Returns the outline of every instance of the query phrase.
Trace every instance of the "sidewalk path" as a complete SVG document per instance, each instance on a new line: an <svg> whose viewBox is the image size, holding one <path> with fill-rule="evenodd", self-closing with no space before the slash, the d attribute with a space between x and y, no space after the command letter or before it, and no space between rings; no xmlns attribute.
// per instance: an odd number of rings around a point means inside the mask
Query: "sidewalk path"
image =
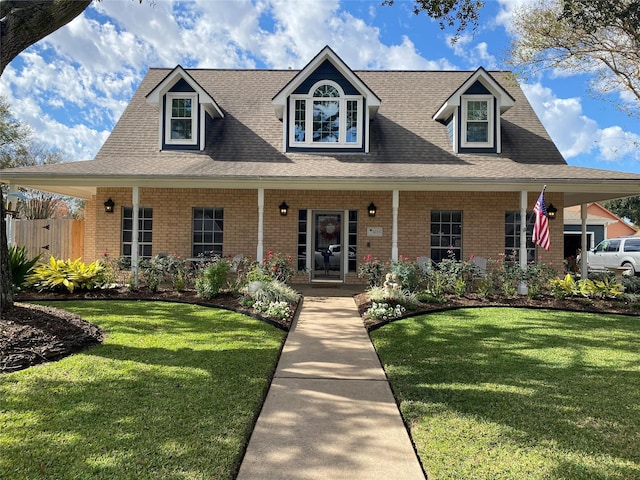
<svg viewBox="0 0 640 480"><path fill-rule="evenodd" d="M360 479L409 480L425 478L381 366L351 297L320 296L329 292L323 289L305 295L301 312L287 339L271 386L251 438L237 478L241 480L273 479Z"/></svg>

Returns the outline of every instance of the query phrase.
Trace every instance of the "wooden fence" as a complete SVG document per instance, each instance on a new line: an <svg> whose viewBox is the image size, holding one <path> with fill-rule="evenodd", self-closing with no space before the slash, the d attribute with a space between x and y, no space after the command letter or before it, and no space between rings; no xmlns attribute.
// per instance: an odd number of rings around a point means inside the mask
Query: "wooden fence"
<svg viewBox="0 0 640 480"><path fill-rule="evenodd" d="M82 220L61 219L27 220L13 220L13 233L14 243L19 246L26 246L28 256L33 257L42 253L42 260L47 260L51 256L64 260L69 259L73 260L83 257L84 249L84 224Z"/></svg>

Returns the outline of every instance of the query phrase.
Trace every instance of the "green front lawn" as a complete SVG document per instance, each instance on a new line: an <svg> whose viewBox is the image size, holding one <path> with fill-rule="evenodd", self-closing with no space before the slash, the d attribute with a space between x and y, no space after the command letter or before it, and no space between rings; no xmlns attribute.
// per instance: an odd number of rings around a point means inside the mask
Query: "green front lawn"
<svg viewBox="0 0 640 480"><path fill-rule="evenodd" d="M204 479L233 477L274 371L285 333L249 317L228 311L189 305L154 302L79 301L53 305L66 308L106 330L105 344L55 362L0 376L0 479L50 478L55 479L87 478L98 479Z"/></svg>
<svg viewBox="0 0 640 480"><path fill-rule="evenodd" d="M392 323L370 334L384 365L423 464L431 479L640 479L640 318L622 316L508 308L458 310L425 315Z"/></svg>

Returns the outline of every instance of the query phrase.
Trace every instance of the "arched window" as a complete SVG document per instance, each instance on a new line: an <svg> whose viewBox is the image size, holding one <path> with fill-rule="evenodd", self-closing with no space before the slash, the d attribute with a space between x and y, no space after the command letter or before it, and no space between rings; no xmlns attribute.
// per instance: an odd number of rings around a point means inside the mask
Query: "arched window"
<svg viewBox="0 0 640 480"><path fill-rule="evenodd" d="M293 95L291 103L291 118L290 141L293 146L342 147L360 147L362 143L362 135L360 131L360 118L362 114L362 96L346 96L337 84L327 81L317 83L312 87L307 95Z"/></svg>

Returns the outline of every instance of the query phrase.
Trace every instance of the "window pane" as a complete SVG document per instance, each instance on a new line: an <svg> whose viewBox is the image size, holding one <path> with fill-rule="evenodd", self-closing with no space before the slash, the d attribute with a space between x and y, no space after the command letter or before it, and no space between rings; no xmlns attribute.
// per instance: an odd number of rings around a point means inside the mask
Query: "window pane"
<svg viewBox="0 0 640 480"><path fill-rule="evenodd" d="M314 101L313 106L313 142L339 142L339 102L335 101Z"/></svg>
<svg viewBox="0 0 640 480"><path fill-rule="evenodd" d="M192 123L191 119L171 119L171 139L192 139Z"/></svg>
<svg viewBox="0 0 640 480"><path fill-rule="evenodd" d="M488 120L488 105L487 101L467 101L467 121L484 121Z"/></svg>
<svg viewBox="0 0 640 480"><path fill-rule="evenodd" d="M509 260L515 261L519 261L520 237L520 231L521 227L520 220L520 216L519 212L505 212L505 254ZM531 234L535 218L532 213L527 215L527 230L528 230L526 246L527 246L527 261L535 261L535 246L531 240Z"/></svg>
<svg viewBox="0 0 640 480"><path fill-rule="evenodd" d="M354 143L358 141L358 108L357 110L358 102L356 101L347 101L346 122L346 142L350 143Z"/></svg>
<svg viewBox="0 0 640 480"><path fill-rule="evenodd" d="M334 87L330 85L322 85L316 89L313 95L315 97L339 97L340 95L337 89Z"/></svg>
<svg viewBox="0 0 640 480"><path fill-rule="evenodd" d="M192 250L193 256L206 255L216 254L221 256L223 249L223 222L224 210L221 208L202 208L198 207L193 209L193 243Z"/></svg>
<svg viewBox="0 0 640 480"><path fill-rule="evenodd" d="M295 100L295 106L294 133L294 141L299 142L305 142L306 118L306 100Z"/></svg>
<svg viewBox="0 0 640 480"><path fill-rule="evenodd" d="M483 123L473 122L468 122L467 127L466 138L467 142L488 142L488 123L484 122Z"/></svg>
<svg viewBox="0 0 640 480"><path fill-rule="evenodd" d="M182 99L172 99L172 117L191 117L191 98L184 98Z"/></svg>
<svg viewBox="0 0 640 480"><path fill-rule="evenodd" d="M459 260L461 258L462 236L462 211L431 211L431 233L430 237L431 255L433 261L438 262L452 256Z"/></svg>
<svg viewBox="0 0 640 480"><path fill-rule="evenodd" d="M150 257L152 250L152 225L153 209L150 207L140 207L138 211L138 241L139 245L138 252L141 257ZM121 251L123 256L130 256L132 251L133 235L133 207L124 207L123 211L122 232L122 238Z"/></svg>

